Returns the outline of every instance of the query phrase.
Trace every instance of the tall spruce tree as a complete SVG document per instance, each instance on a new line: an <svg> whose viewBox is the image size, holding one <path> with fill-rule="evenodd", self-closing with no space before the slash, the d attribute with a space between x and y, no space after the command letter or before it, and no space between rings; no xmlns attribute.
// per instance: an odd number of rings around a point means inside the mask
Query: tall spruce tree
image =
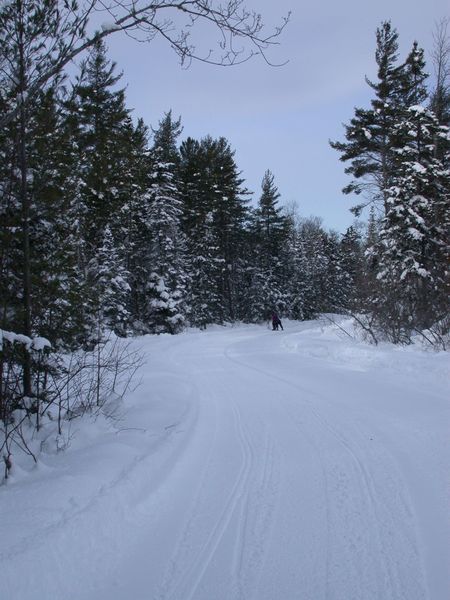
<svg viewBox="0 0 450 600"><path fill-rule="evenodd" d="M306 318L307 311L306 306L309 282L306 278L307 269L306 256L303 245L303 241L300 232L300 228L296 222L294 215L290 214L286 218L287 234L282 255L285 278L283 285L283 295L286 303L285 316L297 320L302 320Z"/></svg>
<svg viewBox="0 0 450 600"><path fill-rule="evenodd" d="M159 127L154 134L154 143L152 149L153 170L148 193L149 242L149 274L147 282L147 322L151 331L177 333L186 323L186 303L188 274L186 267L186 245L184 235L181 229L182 206L177 181L177 169L179 158L176 142L181 131L180 120L173 121L170 111L160 122Z"/></svg>
<svg viewBox="0 0 450 600"><path fill-rule="evenodd" d="M205 152L202 143L192 138L187 138L180 146L180 188L183 205L183 212L182 223L187 242L187 254L190 277L189 296L189 305L190 309L189 318L191 324L203 328L210 323L221 322L222 306L222 301L217 283L220 279L223 263L220 257L218 242L215 229L211 226L213 221L209 182L206 176L208 164Z"/></svg>
<svg viewBox="0 0 450 600"><path fill-rule="evenodd" d="M353 176L354 180L343 189L344 194L352 193L359 194L366 191L376 200L386 201L385 191L389 185L392 175L392 157L390 139L390 134L401 94L401 67L397 64L398 56L398 33L387 20L376 31L377 44L375 58L378 69L378 81L372 82L366 78L367 83L375 93L370 109L356 108L355 115L345 127L346 142L331 142L331 146L341 153L340 160L351 164L344 171ZM363 206L355 206L354 212L358 214Z"/></svg>
<svg viewBox="0 0 450 600"><path fill-rule="evenodd" d="M341 273L340 282L341 286L340 293L341 307L352 312L357 312L361 310L361 298L360 289L363 284L364 270L365 265L361 235L354 226L350 226L342 237L340 244L340 265Z"/></svg>
<svg viewBox="0 0 450 600"><path fill-rule="evenodd" d="M148 310L147 284L150 276L150 242L151 220L149 206L149 191L153 170L151 154L149 147L149 132L143 121L139 119L131 134L129 148L127 155L130 164L127 194L127 200L121 209L123 233L123 245L124 263L127 271L130 288L129 299L130 325L133 332L141 334L150 332L147 320Z"/></svg>
<svg viewBox="0 0 450 600"><path fill-rule="evenodd" d="M287 305L287 298L285 270L285 261L282 253L286 249L289 236L288 220L282 213L282 208L278 205L280 196L274 181L274 176L268 169L264 175L261 185L261 195L259 199L258 206L254 211L252 229L253 229L254 261L250 294L253 301L253 319L261 319L272 310L283 312Z"/></svg>
<svg viewBox="0 0 450 600"><path fill-rule="evenodd" d="M54 347L64 346L74 347L78 343L83 329L82 314L83 299L85 292L83 279L77 267L77 250L76 217L70 191L72 174L70 157L71 141L65 128L61 102L56 89L51 88L39 98L33 118L34 125L33 142L29 147L29 167L30 171L29 192L32 199L32 208L30 214L31 272L31 285L35 291L33 305L33 327L51 341Z"/></svg>
<svg viewBox="0 0 450 600"><path fill-rule="evenodd" d="M111 215L117 214L125 200L123 190L127 182L127 166L126 154L130 132L130 120L129 112L125 105L124 89L115 89L122 75L113 74L117 66L107 58L105 44L99 40L93 47L82 71L82 76L76 87L78 119L78 144L81 152L80 159L80 175L82 179L82 195L87 214L83 224L85 237L89 250L93 252L103 242L104 230L111 222Z"/></svg>
<svg viewBox="0 0 450 600"><path fill-rule="evenodd" d="M187 239L190 272L192 279L190 290L191 320L193 324L203 326L208 323L235 319L238 315L239 297L239 285L244 267L241 260L247 211L243 183L234 160L234 154L228 142L223 137L217 140L207 137L199 142L188 137L181 147L180 181L183 203L183 226Z"/></svg>
<svg viewBox="0 0 450 600"><path fill-rule="evenodd" d="M99 256L107 256L99 250L105 248L105 241L113 244L121 263L125 266L126 243L127 233L125 226L131 191L129 154L133 132L130 115L126 107L124 89L115 89L122 75L114 75L115 64L108 60L104 43L98 40L93 46L89 56L83 66L70 103L72 131L78 152L76 168L79 182L76 187L79 197L73 200L78 209L78 217L82 242L79 253L79 270L84 274L89 292L87 315L103 316L107 313L97 304L104 295L102 289L102 274L107 267L99 262ZM115 325L108 316L103 326L113 326L117 332L124 332L125 327L121 318ZM123 305L123 288L113 287L117 294L117 305ZM92 330L100 331L104 328L96 323ZM125 268L120 277L125 277L128 272Z"/></svg>
<svg viewBox="0 0 450 600"><path fill-rule="evenodd" d="M380 203L386 213L387 190L391 186L395 171L395 159L392 146L392 130L404 111L411 105L422 102L426 96L424 81L427 76L424 72L423 50L414 42L413 47L404 63L398 63L398 33L387 20L378 28L376 33L377 43L375 58L378 69L376 82L365 79L375 94L369 109L355 108L355 115L345 127L346 142L333 141L329 144L341 153L340 160L350 164L344 171L355 178L342 191L346 194L353 193L357 194L366 193L367 201L354 207L353 211L357 216L366 204L371 202Z"/></svg>
<svg viewBox="0 0 450 600"><path fill-rule="evenodd" d="M30 97L30 86L33 78L39 70L51 67L54 53L64 26L64 19L56 4L38 0L30 1L14 0L0 5L0 80L2 117L9 115L2 127L2 141L6 142L3 150L6 161L3 170L3 177L2 212L6 217L6 226L3 230L3 241L9 245L5 252L6 265L2 266L2 276L9 305L3 307L3 318L5 325L29 337L34 334L34 310L33 265L34 259L31 241L31 221L37 216L35 200L30 185L32 178L31 156L35 147L35 127L34 116L39 98L36 94ZM32 396L31 357L26 351L23 364L23 392L25 396Z"/></svg>
<svg viewBox="0 0 450 600"><path fill-rule="evenodd" d="M91 340L97 342L103 340L104 330L113 330L117 335L126 336L130 320L130 315L128 309L128 295L130 288L128 281L129 277L117 248L109 226L105 226L103 237L103 242L99 246L96 253L90 260L88 264L88 274L95 283L93 287L93 298L92 307L97 327L93 329Z"/></svg>
<svg viewBox="0 0 450 600"><path fill-rule="evenodd" d="M326 241L326 233L323 229L320 218L309 218L302 221L299 228L301 256L301 261L304 272L303 276L304 288L304 295L303 318L308 319L314 318L318 313L328 309L328 299L324 294L327 287L326 283L327 275L327 271L329 263L325 245Z"/></svg>
<svg viewBox="0 0 450 600"><path fill-rule="evenodd" d="M448 130L440 127L434 115L421 106L412 106L403 120L398 123L395 132L395 147L398 152L396 175L392 185L388 191L388 210L382 222L378 251L378 278L382 284L383 294L380 302L379 312L383 327L387 329L394 341L407 341L414 328L427 328L445 315L448 297L450 249L449 242L450 220L450 170L442 161L435 157L434 145L437 135L448 146Z"/></svg>

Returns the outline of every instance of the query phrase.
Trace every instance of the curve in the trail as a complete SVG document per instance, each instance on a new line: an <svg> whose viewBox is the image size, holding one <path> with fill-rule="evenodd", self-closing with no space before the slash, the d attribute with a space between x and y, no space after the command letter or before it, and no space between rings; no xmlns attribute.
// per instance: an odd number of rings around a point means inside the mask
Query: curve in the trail
<svg viewBox="0 0 450 600"><path fill-rule="evenodd" d="M335 391L330 385L331 395L316 385L317 372L325 379L336 379L336 371L326 363L316 360L295 361L285 341L299 331L276 337L266 331L256 332L239 334L188 336L170 348L167 357L168 362L190 377L200 397L200 404L213 403L217 407L216 434L201 462L192 466L203 474L194 500L186 509L183 526L176 540L157 596L158 600L226 600L283 598L294 589L302 589L302 598L337 600L359 599L370 600L424 600L428 597L411 501L394 456L384 446L370 447L350 415L344 417L328 411ZM233 462L227 479L218 479L217 473L227 461ZM352 371L338 373L351 389ZM208 421L202 422L201 409L199 427L208 427ZM313 374L308 373L314 363Z"/></svg>
<svg viewBox="0 0 450 600"><path fill-rule="evenodd" d="M449 468L444 448L449 411L443 384L439 381L444 357L426 356L418 350L376 349L341 338L313 323L288 323L284 333L251 326L226 327L174 336L150 336L139 339L149 360L142 374L143 383L127 401L117 422L90 426L83 441L56 457L44 456L40 468L3 490L3 503L14 522L0 524L1 596L13 600L286 600L447 600L448 528L444 479Z"/></svg>

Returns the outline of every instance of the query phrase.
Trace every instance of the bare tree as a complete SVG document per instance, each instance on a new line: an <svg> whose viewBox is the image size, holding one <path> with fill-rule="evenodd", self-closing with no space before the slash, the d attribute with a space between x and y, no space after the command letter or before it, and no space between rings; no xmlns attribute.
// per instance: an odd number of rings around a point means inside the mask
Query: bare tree
<svg viewBox="0 0 450 600"><path fill-rule="evenodd" d="M435 88L432 95L431 102L431 106L436 116L441 124L446 124L450 116L450 41L449 30L450 18L445 18L436 24L433 36L434 40L434 46L431 54L434 66L435 80Z"/></svg>
<svg viewBox="0 0 450 600"><path fill-rule="evenodd" d="M255 55L259 55L271 65L266 51L274 45L289 19L289 13L270 33L266 32L260 14L247 9L243 0L228 0L223 3L213 0L83 0L79 3L75 0L10 0L3 3L0 12L0 83L15 83L14 75L17 71L17 46L27 29L21 27L16 17L20 14L22 24L34 23L33 39L27 49L31 50L29 68L25 83L0 119L0 128L15 119L30 99L47 86L69 63L99 40L120 31L141 42L150 42L158 37L163 38L179 57L183 66L194 60L224 66L245 62ZM204 53L198 49L195 40L196 27L202 25L217 33L217 47ZM104 15L105 22L96 30L92 24Z"/></svg>

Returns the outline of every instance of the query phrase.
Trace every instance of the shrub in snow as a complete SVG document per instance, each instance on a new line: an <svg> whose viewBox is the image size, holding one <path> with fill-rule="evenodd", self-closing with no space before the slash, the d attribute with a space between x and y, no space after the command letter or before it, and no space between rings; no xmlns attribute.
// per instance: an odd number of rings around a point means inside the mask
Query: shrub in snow
<svg viewBox="0 0 450 600"><path fill-rule="evenodd" d="M131 348L130 343L112 334L89 351L80 350L69 355L53 353L48 340L40 337L32 338L0 330L0 450L5 466L5 479L13 466L13 454L28 455L35 463L42 448L39 441L45 440L46 449L53 445L57 451L67 444L65 432L70 421L87 413L95 415L100 411L109 416L114 416L119 402L127 392L137 371L142 365L142 359L138 351ZM25 396L23 382L26 367L25 352L31 357L32 396Z"/></svg>

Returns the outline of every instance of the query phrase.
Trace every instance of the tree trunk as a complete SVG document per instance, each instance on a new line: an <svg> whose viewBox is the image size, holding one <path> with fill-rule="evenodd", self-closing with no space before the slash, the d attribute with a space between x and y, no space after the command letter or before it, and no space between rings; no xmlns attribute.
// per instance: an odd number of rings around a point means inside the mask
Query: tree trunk
<svg viewBox="0 0 450 600"><path fill-rule="evenodd" d="M23 334L31 338L31 285L30 228L29 224L30 218L30 202L27 179L28 173L27 150L27 114L25 103L27 88L27 82L24 49L24 24L21 14L18 22L19 46L19 86L20 106L18 130L18 155L20 178L19 198L22 208L22 235L23 269L22 283L23 291ZM31 380L31 357L29 351L25 349L23 377L23 392L25 396L31 396L32 391Z"/></svg>

